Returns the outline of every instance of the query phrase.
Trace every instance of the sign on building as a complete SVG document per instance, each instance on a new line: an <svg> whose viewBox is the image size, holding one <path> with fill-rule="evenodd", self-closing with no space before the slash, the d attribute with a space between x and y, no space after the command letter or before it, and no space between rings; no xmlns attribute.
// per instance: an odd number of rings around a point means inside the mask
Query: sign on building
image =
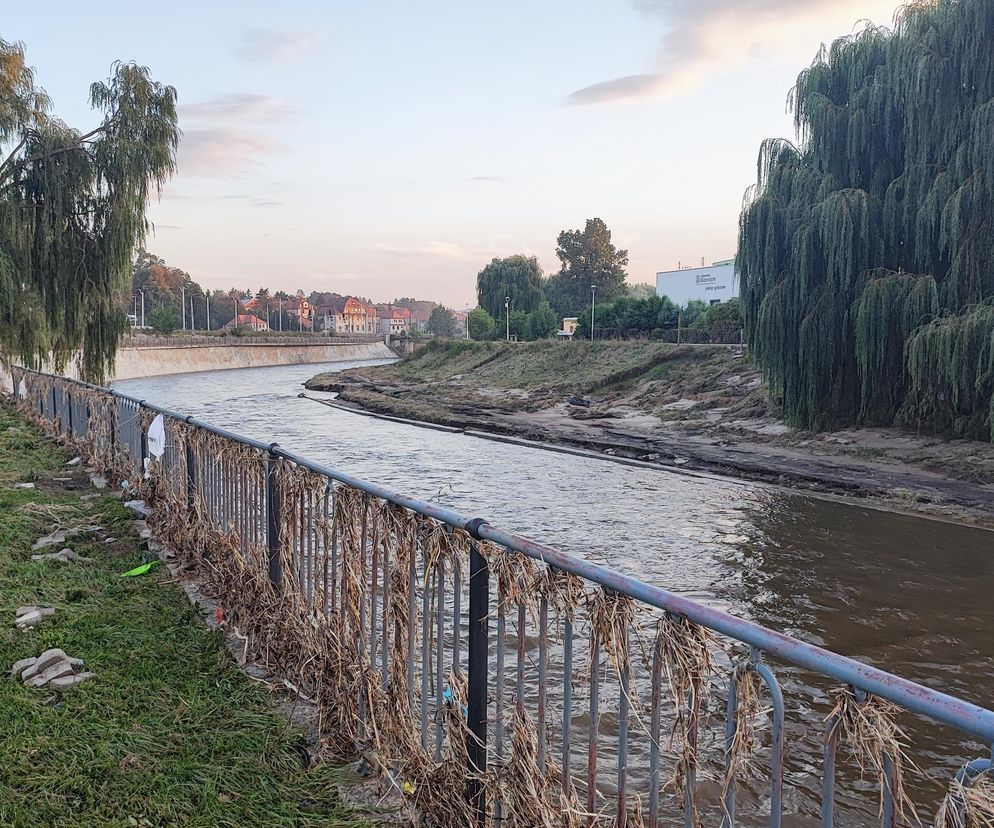
<svg viewBox="0 0 994 828"><path fill-rule="evenodd" d="M707 267L690 268L656 273L656 285L657 295L666 296L677 305L685 305L692 300L699 300L710 304L726 301L739 295L739 278L733 260L726 260Z"/></svg>

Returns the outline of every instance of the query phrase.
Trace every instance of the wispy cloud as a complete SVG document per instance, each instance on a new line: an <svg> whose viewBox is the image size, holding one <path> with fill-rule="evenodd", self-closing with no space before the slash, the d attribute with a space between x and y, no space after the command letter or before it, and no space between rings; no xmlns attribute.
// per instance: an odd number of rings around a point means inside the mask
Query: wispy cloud
<svg viewBox="0 0 994 828"><path fill-rule="evenodd" d="M272 96L247 93L232 93L219 96L210 100L182 106L178 110L183 121L191 120L199 123L220 121L251 123L270 123L277 120L284 120L292 114L292 108Z"/></svg>
<svg viewBox="0 0 994 828"><path fill-rule="evenodd" d="M666 28L653 71L610 79L575 90L567 99L570 104L596 104L652 98L673 98L692 90L710 77L733 68L758 53L795 58L801 49L810 56L814 45L851 29L855 20L873 17L880 21L889 20L894 6L893 0L632 0L638 9L661 20Z"/></svg>
<svg viewBox="0 0 994 828"><path fill-rule="evenodd" d="M230 127L217 127L200 129L187 129L179 147L177 165L179 174L185 176L231 177L246 173L264 164L263 158L282 151L282 146L276 139L261 133Z"/></svg>
<svg viewBox="0 0 994 828"><path fill-rule="evenodd" d="M475 176L470 179L471 181L493 183L503 183L508 181L508 179L504 177L491 175L478 175L480 176Z"/></svg>
<svg viewBox="0 0 994 828"><path fill-rule="evenodd" d="M323 42L325 36L320 32L302 29L282 30L259 28L252 28L245 31L236 52L241 59L249 61L281 62L301 55L315 48Z"/></svg>
<svg viewBox="0 0 994 828"><path fill-rule="evenodd" d="M475 261L479 259L481 252L456 243L437 241L428 241L411 246L396 245L388 243L378 243L371 245L368 249L376 252L404 258L413 257L424 257L437 258L455 261Z"/></svg>

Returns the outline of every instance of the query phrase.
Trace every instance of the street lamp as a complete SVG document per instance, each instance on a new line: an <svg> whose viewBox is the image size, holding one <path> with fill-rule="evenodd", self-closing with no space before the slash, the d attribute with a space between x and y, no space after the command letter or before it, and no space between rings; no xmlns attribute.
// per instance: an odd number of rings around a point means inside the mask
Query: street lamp
<svg viewBox="0 0 994 828"><path fill-rule="evenodd" d="M209 333L211 329L210 326L210 307L209 303L210 295L209 290L205 292L205 307L206 329Z"/></svg>
<svg viewBox="0 0 994 828"><path fill-rule="evenodd" d="M141 326L144 330L145 326L145 294L144 290L139 288L138 291L141 295Z"/></svg>
<svg viewBox="0 0 994 828"><path fill-rule="evenodd" d="M505 306L506 328L506 341L510 342L509 341L509 307L510 299L507 295L505 298Z"/></svg>
<svg viewBox="0 0 994 828"><path fill-rule="evenodd" d="M595 294L597 286L592 284L591 287L591 331L590 335L591 341L592 343L594 339L594 325L595 303Z"/></svg>

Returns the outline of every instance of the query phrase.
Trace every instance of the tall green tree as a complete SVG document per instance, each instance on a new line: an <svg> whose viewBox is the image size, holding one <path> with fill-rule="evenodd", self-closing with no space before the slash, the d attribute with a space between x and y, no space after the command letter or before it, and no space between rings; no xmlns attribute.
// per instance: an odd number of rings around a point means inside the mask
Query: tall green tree
<svg viewBox="0 0 994 828"><path fill-rule="evenodd" d="M930 429L977 438L994 436L994 333L988 309L994 300L994 74L994 4L986 0L914 0L900 10L893 30L869 26L822 49L814 63L800 74L790 97L799 143L769 139L759 150L759 176L740 218L738 259L747 338L790 422L813 429L853 422L888 424L896 419Z"/></svg>
<svg viewBox="0 0 994 828"><path fill-rule="evenodd" d="M528 315L526 335L529 340L545 339L553 335L559 328L559 319L548 302L543 300L536 309Z"/></svg>
<svg viewBox="0 0 994 828"><path fill-rule="evenodd" d="M89 98L100 119L95 127L85 132L70 127L51 114L51 103L26 63L23 44L0 40L0 345L7 356L35 365L50 357L58 370L76 357L82 376L99 382L111 367L117 344L127 325L124 310L134 256L147 232L146 206L150 196L158 191L175 170L175 155L180 133L177 125L175 89L152 80L147 69L130 63L115 63L108 81L91 84Z"/></svg>
<svg viewBox="0 0 994 828"><path fill-rule="evenodd" d="M513 255L505 258L495 258L479 272L477 279L477 295L479 305L495 319L501 319L505 316L504 299L509 297L511 310L520 310L527 313L535 309L543 298L542 285L542 271L535 256Z"/></svg>
<svg viewBox="0 0 994 828"><path fill-rule="evenodd" d="M468 313L467 324L469 336L474 340L489 340L495 338L495 321L493 317L482 308L475 308Z"/></svg>
<svg viewBox="0 0 994 828"><path fill-rule="evenodd" d="M557 242L557 256L561 263L560 271L545 282L546 297L559 314L566 316L575 316L591 304L591 285L596 285L596 301L612 302L626 292L625 280L628 263L628 250L618 250L611 240L611 232L601 218L588 219L583 230L566 230L560 233Z"/></svg>
<svg viewBox="0 0 994 828"><path fill-rule="evenodd" d="M441 305L436 305L431 312L426 324L426 331L430 334L442 337L453 337L456 333L456 320L453 312L449 309Z"/></svg>

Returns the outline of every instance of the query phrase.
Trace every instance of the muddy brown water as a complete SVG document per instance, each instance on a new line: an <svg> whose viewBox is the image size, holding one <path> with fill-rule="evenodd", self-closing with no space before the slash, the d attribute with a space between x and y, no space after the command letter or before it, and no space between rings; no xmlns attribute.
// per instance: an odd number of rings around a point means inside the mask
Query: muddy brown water
<svg viewBox="0 0 994 828"><path fill-rule="evenodd" d="M994 669L991 587L994 582L994 532L816 498L725 478L688 476L502 444L363 417L298 398L305 380L317 373L352 366L340 363L186 374L117 382L117 390L283 447L401 491L442 504L610 566L670 590L988 707L992 704ZM787 702L785 824L811 824L819 809L822 730L831 683L806 672L775 664ZM945 727L907 715L901 720L917 770L908 770L906 783L920 805L926 824L944 784L960 764L989 750ZM861 783L856 772L842 769L838 825L861 825L875 822L877 804L870 779ZM709 736L701 739L706 769L714 773L723 752L719 709ZM760 822L766 793L759 781L746 784L743 797L745 820ZM644 750L634 749L629 788L645 797ZM703 780L703 803L713 815L720 782ZM602 728L611 726L617 707L605 701ZM608 789L612 752L606 748L602 762ZM585 752L585 741L575 734L574 755ZM762 779L763 753L759 754L757 778ZM586 728L580 710L574 728Z"/></svg>

